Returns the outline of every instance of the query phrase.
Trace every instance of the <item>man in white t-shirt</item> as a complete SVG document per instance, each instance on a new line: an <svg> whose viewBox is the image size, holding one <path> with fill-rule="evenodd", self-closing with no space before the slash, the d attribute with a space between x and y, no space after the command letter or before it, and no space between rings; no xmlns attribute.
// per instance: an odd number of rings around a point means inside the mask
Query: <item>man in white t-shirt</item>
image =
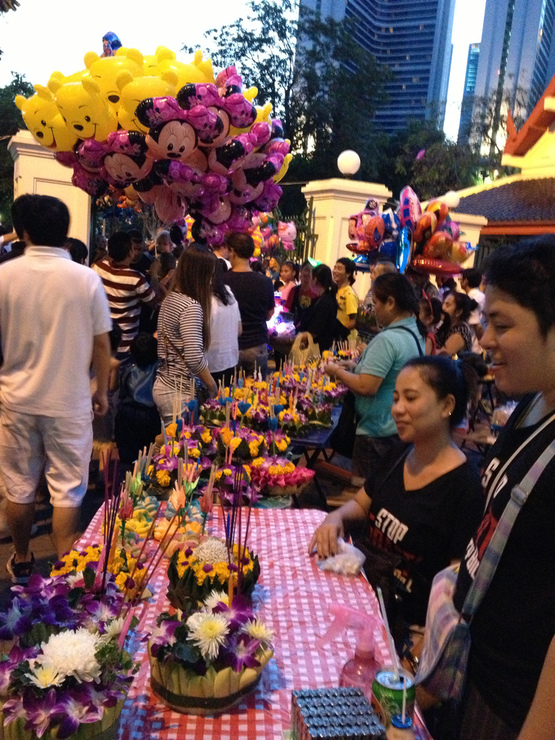
<svg viewBox="0 0 555 740"><path fill-rule="evenodd" d="M3 359L0 375L0 453L2 461L0 472L8 498L7 517L14 545L7 567L14 583L25 584L32 573L34 561L29 545L34 516L34 500L37 483L44 467L53 507L53 535L58 557L70 550L77 536L79 509L88 484L88 466L92 449L92 416L106 414L110 351L108 336L111 326L109 307L101 280L90 268L73 262L64 247L69 225L69 213L66 205L56 198L40 195L23 195L12 206L13 225L27 245L24 255L0 267L0 337ZM90 401L90 364L96 374L97 390Z"/></svg>
<svg viewBox="0 0 555 740"><path fill-rule="evenodd" d="M472 351L482 355L482 349L479 341L483 334L484 330L483 323L483 312L485 299L485 295L479 288L482 278L482 274L480 270L473 268L463 270L460 281L460 284L465 293L478 304L477 308L472 312L468 320L468 323L471 329L473 341L472 347Z"/></svg>

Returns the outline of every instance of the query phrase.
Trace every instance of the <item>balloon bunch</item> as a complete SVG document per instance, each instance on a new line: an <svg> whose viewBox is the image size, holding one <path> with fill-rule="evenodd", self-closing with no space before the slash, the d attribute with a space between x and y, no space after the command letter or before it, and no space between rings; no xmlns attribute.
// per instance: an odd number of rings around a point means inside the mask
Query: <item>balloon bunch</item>
<svg viewBox="0 0 555 740"><path fill-rule="evenodd" d="M377 250L395 262L400 272L404 272L409 265L416 270L430 274L455 274L461 272L460 264L468 257L472 249L468 243L459 241L460 232L459 224L450 218L448 204L440 199L430 200L423 213L418 197L408 185L401 192L398 206L395 211L390 208L380 214L378 202L373 199L368 200L363 211L350 217L349 224L349 238L354 240L346 246L357 255L356 262L366 262L370 253Z"/></svg>
<svg viewBox="0 0 555 740"><path fill-rule="evenodd" d="M252 227L248 230L254 240L257 247L262 253L267 254L279 248L283 248L286 251L295 251L295 240L297 236L297 229L294 222L279 221L272 213L266 213L262 212L252 218Z"/></svg>
<svg viewBox="0 0 555 740"><path fill-rule="evenodd" d="M96 198L110 189L126 196L127 200L152 204L161 221L168 224L193 216L192 238L214 245L222 244L226 231L245 231L251 227L253 211L272 211L283 192L277 183L286 173L291 157L281 122L270 117L271 104L259 109L252 104L257 92L256 87L243 91L242 79L232 65L214 77L211 60L203 60L200 50L189 65L177 61L174 52L159 46L154 56L144 56L136 49L119 48L114 56L101 58L92 51L85 55L86 69L67 77L58 72L53 73L46 87L35 85L35 93L29 100L17 95L15 101L29 130L40 144L55 152L60 163L73 169L72 183Z"/></svg>

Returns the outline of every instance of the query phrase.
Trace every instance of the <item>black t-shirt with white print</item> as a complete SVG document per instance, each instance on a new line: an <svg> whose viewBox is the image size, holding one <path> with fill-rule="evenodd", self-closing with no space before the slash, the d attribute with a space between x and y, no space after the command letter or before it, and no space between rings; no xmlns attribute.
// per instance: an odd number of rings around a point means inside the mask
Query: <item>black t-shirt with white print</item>
<svg viewBox="0 0 555 740"><path fill-rule="evenodd" d="M517 516L493 579L471 625L472 641L469 664L469 676L490 708L510 727L518 732L530 707L547 650L555 632L555 459L553 459L540 478ZM530 439L549 417L529 427L517 426L533 397L526 397L516 408L486 460L482 481L488 504L482 522L468 545L460 570L454 600L456 608L461 611L465 596L489 541L508 502L512 488L521 482L534 463L555 437L555 419L532 439ZM503 472L503 465L527 439L527 444Z"/></svg>
<svg viewBox="0 0 555 740"><path fill-rule="evenodd" d="M410 593L403 597L403 617L410 624L424 625L428 600L433 577L453 560L462 557L468 538L480 521L484 503L478 474L468 461L419 489L409 491L405 489L403 472L404 458L396 464L400 454L398 448L383 459L379 474L365 482L365 490L372 500L369 516L368 537L372 546L403 558L395 574Z"/></svg>

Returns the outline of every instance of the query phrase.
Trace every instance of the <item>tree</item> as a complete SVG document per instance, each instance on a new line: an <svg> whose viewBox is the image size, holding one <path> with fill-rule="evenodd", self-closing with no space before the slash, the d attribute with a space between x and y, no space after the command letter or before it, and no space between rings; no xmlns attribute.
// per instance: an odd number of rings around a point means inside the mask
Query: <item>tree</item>
<svg viewBox="0 0 555 740"><path fill-rule="evenodd" d="M484 177L488 175L492 177L511 174L515 169L501 167L501 160L507 137L507 125L508 115L510 110L517 129L521 128L527 117L527 113L529 96L528 91L520 87L494 91L490 96L473 96L465 99L463 111L471 111L470 121L466 131L461 133L468 139L470 147L476 152L480 152L482 173Z"/></svg>
<svg viewBox="0 0 555 740"><path fill-rule="evenodd" d="M328 177L336 171L335 159L343 149L352 148L357 150L366 166L360 173L360 177L375 177L377 173L376 163L380 150L380 138L374 133L372 118L378 105L385 100L385 84L392 76L388 68L378 63L372 55L355 42L349 19L340 23L330 18L322 19L304 8L300 14L298 0L250 0L250 16L225 27L207 31L208 52L217 68L236 64L246 86L254 85L258 88L257 105L272 103L274 117L280 117L295 156L290 173L299 178Z"/></svg>
<svg viewBox="0 0 555 740"><path fill-rule="evenodd" d="M447 139L443 131L430 122L412 121L406 130L399 132L392 137L386 150L385 165L380 172L381 179L396 197L404 185L410 185L422 200L441 195L449 190L458 190L475 184L480 180L481 160L478 154L467 146L455 144Z"/></svg>
<svg viewBox="0 0 555 740"><path fill-rule="evenodd" d="M7 147L9 140L24 124L20 112L15 105L14 98L18 93L27 97L34 93L33 86L25 80L24 76L12 73L13 78L10 84L0 89L0 221L9 222L11 205L14 197L13 182L13 161Z"/></svg>

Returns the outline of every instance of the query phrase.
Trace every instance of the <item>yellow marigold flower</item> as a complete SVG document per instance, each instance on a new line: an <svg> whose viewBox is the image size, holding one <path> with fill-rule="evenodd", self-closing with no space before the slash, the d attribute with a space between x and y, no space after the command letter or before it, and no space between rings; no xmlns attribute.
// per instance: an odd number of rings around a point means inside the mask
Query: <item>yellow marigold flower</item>
<svg viewBox="0 0 555 740"><path fill-rule="evenodd" d="M205 444L209 444L212 440L212 436L208 430L201 435L201 439Z"/></svg>
<svg viewBox="0 0 555 740"><path fill-rule="evenodd" d="M188 450L188 456L197 459L200 457L200 449L198 448L193 448Z"/></svg>
<svg viewBox="0 0 555 740"><path fill-rule="evenodd" d="M159 470L156 474L157 482L163 487L169 486L171 481L170 476L168 471L164 470Z"/></svg>
<svg viewBox="0 0 555 740"><path fill-rule="evenodd" d="M261 467L265 460L265 458L261 457L259 457L255 459L251 462L252 467L257 468Z"/></svg>
<svg viewBox="0 0 555 740"><path fill-rule="evenodd" d="M286 450L288 446L288 441L285 440L287 439L283 439L276 442L276 446L278 450L282 452Z"/></svg>
<svg viewBox="0 0 555 740"><path fill-rule="evenodd" d="M243 440L239 437L233 437L231 440L231 447L232 451L235 451L241 443L242 441Z"/></svg>
<svg viewBox="0 0 555 740"><path fill-rule="evenodd" d="M221 431L220 435L221 435L222 442L228 447L232 439L232 434L231 429L227 428L229 427L224 427Z"/></svg>
<svg viewBox="0 0 555 740"><path fill-rule="evenodd" d="M251 441L249 444L249 450L252 457L254 457L258 456L259 452L259 444L255 441Z"/></svg>
<svg viewBox="0 0 555 740"><path fill-rule="evenodd" d="M147 472L147 475L150 476L153 474L154 470L154 465L150 465Z"/></svg>

